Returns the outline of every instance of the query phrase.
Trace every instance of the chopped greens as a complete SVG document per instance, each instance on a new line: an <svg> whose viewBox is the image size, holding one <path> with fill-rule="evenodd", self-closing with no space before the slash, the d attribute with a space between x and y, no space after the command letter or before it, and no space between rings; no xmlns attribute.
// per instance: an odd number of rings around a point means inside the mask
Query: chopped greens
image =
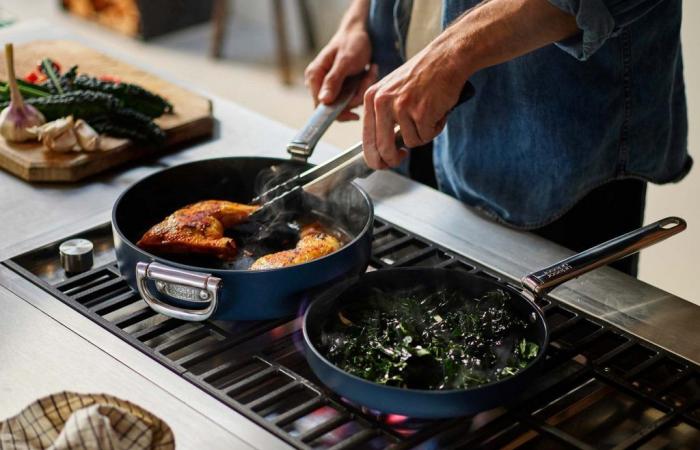
<svg viewBox="0 0 700 450"><path fill-rule="evenodd" d="M431 293L417 291L400 294L387 294L377 290L359 307L350 302L337 311L336 317L327 324L321 337L321 351L333 363L347 372L378 383L416 389L464 389L499 380L515 374L536 357L540 347L525 338L529 324L520 318L509 304L510 295L501 289L489 291L479 298L467 299L455 290L444 289Z"/></svg>

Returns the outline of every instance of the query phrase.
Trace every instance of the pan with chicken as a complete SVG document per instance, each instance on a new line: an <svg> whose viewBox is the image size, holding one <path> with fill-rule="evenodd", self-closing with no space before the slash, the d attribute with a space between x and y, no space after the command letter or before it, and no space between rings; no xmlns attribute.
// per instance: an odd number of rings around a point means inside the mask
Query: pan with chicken
<svg viewBox="0 0 700 450"><path fill-rule="evenodd" d="M248 218L259 207L248 202L261 192L260 174L284 167L281 173L300 172L309 166L284 160L258 157L228 157L192 162L162 170L135 183L115 203L112 218L113 232L119 269L131 287L139 291L152 308L164 314L186 320L204 320L208 318L231 320L259 320L298 314L301 303L314 291L345 277L354 276L365 271L370 257L373 210L371 201L365 192L355 184L347 184L323 199L305 195L296 205L269 217L270 223L259 224Z"/></svg>

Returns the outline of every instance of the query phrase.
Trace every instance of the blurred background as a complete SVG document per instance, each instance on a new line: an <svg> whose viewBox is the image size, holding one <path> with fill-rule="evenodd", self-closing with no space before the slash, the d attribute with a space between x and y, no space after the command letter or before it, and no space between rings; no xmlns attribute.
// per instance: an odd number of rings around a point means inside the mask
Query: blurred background
<svg viewBox="0 0 700 450"><path fill-rule="evenodd" d="M164 70L181 82L230 100L295 128L304 124L314 107L303 84L303 69L313 56L331 37L350 0L140 0L3 0L0 4L0 25L33 20L43 20L87 37L99 47L110 47L130 56L133 63ZM641 258L640 279L687 299L698 298L696 288L700 265L694 256L700 254L700 167L696 167L681 183L649 187L646 214L647 223L668 215L684 216L689 225L686 232L673 239L644 251ZM700 141L700 1L684 0L683 40L690 127L690 150L696 161L700 158L697 148ZM341 123L333 126L323 139L341 148L355 143L361 138L359 123Z"/></svg>

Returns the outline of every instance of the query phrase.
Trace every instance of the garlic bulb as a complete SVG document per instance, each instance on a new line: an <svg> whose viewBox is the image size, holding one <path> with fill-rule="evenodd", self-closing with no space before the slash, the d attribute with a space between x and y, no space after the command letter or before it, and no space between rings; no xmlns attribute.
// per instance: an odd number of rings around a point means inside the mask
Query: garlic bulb
<svg viewBox="0 0 700 450"><path fill-rule="evenodd" d="M0 133L7 141L16 142L21 142L34 139L34 135L28 131L29 128L44 124L46 121L43 115L37 109L30 105L25 103L19 90L16 79L14 70L13 49L12 44L6 44L5 49L6 63L8 78L8 84L10 88L11 95L10 104L0 114Z"/></svg>
<svg viewBox="0 0 700 450"><path fill-rule="evenodd" d="M88 123L81 119L80 119L75 122L73 129L77 138L78 143L83 150L88 151L94 151L100 149L100 136Z"/></svg>
<svg viewBox="0 0 700 450"><path fill-rule="evenodd" d="M74 128L75 123L72 116L68 116L45 124L39 127L34 127L29 130L30 133L34 133L36 136L48 150L59 152L67 152L75 149L78 141Z"/></svg>

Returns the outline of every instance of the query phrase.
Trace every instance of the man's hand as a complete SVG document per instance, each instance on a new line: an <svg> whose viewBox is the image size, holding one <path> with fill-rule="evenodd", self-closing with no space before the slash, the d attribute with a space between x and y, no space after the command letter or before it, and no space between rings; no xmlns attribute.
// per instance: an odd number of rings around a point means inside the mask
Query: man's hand
<svg viewBox="0 0 700 450"><path fill-rule="evenodd" d="M575 18L544 0L489 0L468 11L455 21L424 49L378 83L368 89L364 99L363 140L365 160L370 168L379 169L397 166L406 155L406 150L397 149L394 140L394 128L398 123L405 145L410 148L427 143L439 134L445 124L447 114L457 102L462 88L471 75L481 69L507 61L546 45L573 35L579 32Z"/></svg>
<svg viewBox="0 0 700 450"><path fill-rule="evenodd" d="M331 40L308 66L305 71L305 83L309 89L316 105L320 102L327 104L332 103L340 92L344 80L348 77L364 71L370 63L372 50L369 36L365 27L368 5L367 0L359 0L352 5L339 29ZM343 121L360 119L358 115L350 111L355 107L361 105L364 93L369 85L375 81L377 74L377 69L373 65L361 82L356 95L350 102L346 110L339 115L338 120Z"/></svg>
<svg viewBox="0 0 700 450"><path fill-rule="evenodd" d="M410 148L419 146L429 142L437 136L445 125L446 115L457 102L462 88L468 78L468 74L454 63L455 57L452 41L443 39L437 39L427 47L393 72L367 90L364 97L363 142L365 160L370 168L379 169L398 166L406 154L406 150L395 147L394 126L399 125L404 143Z"/></svg>

